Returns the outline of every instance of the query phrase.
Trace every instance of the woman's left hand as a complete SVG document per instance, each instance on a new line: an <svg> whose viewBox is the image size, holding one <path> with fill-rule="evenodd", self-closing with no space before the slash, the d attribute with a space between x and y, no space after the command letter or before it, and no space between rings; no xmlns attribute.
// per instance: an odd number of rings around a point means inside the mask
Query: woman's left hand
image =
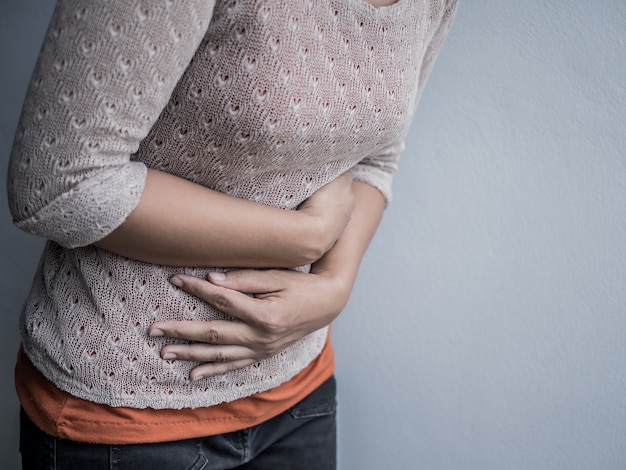
<svg viewBox="0 0 626 470"><path fill-rule="evenodd" d="M153 337L163 336L193 341L189 344L171 344L164 347L161 352L163 359L189 360L203 362L191 371L190 378L196 380L250 365L275 354L310 333L330 324L343 309L350 295L351 286L325 272L314 274L283 270L239 270L226 273L210 273L207 280L185 275L175 275L170 280L173 284L213 306L236 320L190 321L155 322L149 329L149 335Z"/></svg>

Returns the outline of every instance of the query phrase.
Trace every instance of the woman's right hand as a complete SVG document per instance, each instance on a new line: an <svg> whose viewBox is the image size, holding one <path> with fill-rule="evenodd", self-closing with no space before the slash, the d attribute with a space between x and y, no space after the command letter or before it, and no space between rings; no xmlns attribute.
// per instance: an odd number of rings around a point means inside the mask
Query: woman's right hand
<svg viewBox="0 0 626 470"><path fill-rule="evenodd" d="M334 244L351 218L355 203L355 199L352 190L352 171L347 171L329 183L319 189L299 206L297 213L312 218L316 233L315 244L319 254L314 260L321 258Z"/></svg>
<svg viewBox="0 0 626 470"><path fill-rule="evenodd" d="M365 183L354 182L351 187L356 201L350 222L330 251L312 265L310 273L295 272L288 270L237 270L224 273L210 273L207 280L180 274L170 278L173 284L239 321L171 321L154 323L149 330L150 336L162 336L186 340L185 344L178 343L168 344L161 352L162 358L197 361L202 363L191 372L190 378L194 380L248 365L275 354L307 334L329 324L344 307L348 300L361 258L379 222L385 204L382 194L375 188ZM321 191L342 190L345 180L330 188L324 187Z"/></svg>

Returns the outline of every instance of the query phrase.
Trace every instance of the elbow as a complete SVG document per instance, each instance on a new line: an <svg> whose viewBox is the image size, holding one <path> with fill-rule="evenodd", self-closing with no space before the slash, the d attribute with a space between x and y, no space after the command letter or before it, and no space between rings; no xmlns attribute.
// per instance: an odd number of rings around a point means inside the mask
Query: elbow
<svg viewBox="0 0 626 470"><path fill-rule="evenodd" d="M330 237L326 230L325 231L321 225L315 229L307 231L301 238L297 247L296 260L299 266L312 264L324 256L332 247L334 245L335 239Z"/></svg>
<svg viewBox="0 0 626 470"><path fill-rule="evenodd" d="M319 243L312 242L301 248L299 255L300 259L297 262L297 266L312 264L320 259L327 252L329 248L324 247Z"/></svg>
<svg viewBox="0 0 626 470"><path fill-rule="evenodd" d="M67 248L74 248L88 245L104 237L120 226L138 203L142 191L145 178L145 166L133 164L97 173L70 186L66 180L63 184L55 184L56 181L40 183L28 177L15 178L11 175L8 182L9 196L9 206L15 225L25 232L51 240Z"/></svg>

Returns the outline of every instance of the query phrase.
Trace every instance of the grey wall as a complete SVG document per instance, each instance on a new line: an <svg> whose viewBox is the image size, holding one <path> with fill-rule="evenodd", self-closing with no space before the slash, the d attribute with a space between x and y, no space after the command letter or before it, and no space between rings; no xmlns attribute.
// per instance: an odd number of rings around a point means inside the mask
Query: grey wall
<svg viewBox="0 0 626 470"><path fill-rule="evenodd" d="M569 469L626 469L626 320L626 89L626 3L618 0L564 1L464 0L422 100L396 180L394 200L365 260L351 302L332 330L338 359L340 454L341 470L418 469ZM3 186L0 190L0 311L3 316L1 348L2 468L17 468L17 406L11 379L17 339L17 315L39 255L41 243L11 227L4 187L7 156L26 86L52 8L49 0L4 0L0 7L0 103L0 176Z"/></svg>
<svg viewBox="0 0 626 470"><path fill-rule="evenodd" d="M454 26L425 91L395 183L394 201L362 266L358 287L333 331L339 364L341 469L532 470L626 469L626 1L464 0Z"/></svg>
<svg viewBox="0 0 626 470"><path fill-rule="evenodd" d="M0 330L0 353L3 359L0 363L0 406L2 419L0 423L0 467L8 470L19 469L18 438L19 405L13 388L13 368L19 343L18 326L18 314L22 303L28 291L43 244L41 240L17 230L12 224L7 205L6 180L8 158L17 122L28 83L55 2L44 0L1 0L0 5L0 195L0 319L2 326Z"/></svg>

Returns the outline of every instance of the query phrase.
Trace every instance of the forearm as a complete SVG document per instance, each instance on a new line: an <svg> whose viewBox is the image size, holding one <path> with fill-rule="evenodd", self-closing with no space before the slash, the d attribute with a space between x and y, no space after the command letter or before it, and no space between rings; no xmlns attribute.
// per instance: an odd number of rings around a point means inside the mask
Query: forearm
<svg viewBox="0 0 626 470"><path fill-rule="evenodd" d="M257 267L291 267L308 263L321 256L316 238L321 227L313 217L299 212L279 209L233 197L211 190L178 177L154 170L148 170L145 186L138 205L122 225L94 245L137 260L160 264L186 266Z"/></svg>
<svg viewBox="0 0 626 470"><path fill-rule="evenodd" d="M192 380L211 375L221 374L233 369L247 366L277 353L310 333L326 326L334 320L346 304L362 257L379 223L384 207L384 198L378 190L366 183L352 182L352 191L355 197L355 204L350 221L333 247L313 265L311 274L284 270L238 270L225 273L210 273L208 282L194 276L176 275L171 281L180 288L239 320L240 321L181 321L159 322L152 325L148 334L188 340L185 344L168 344L161 352L163 357L202 362L190 375Z"/></svg>
<svg viewBox="0 0 626 470"><path fill-rule="evenodd" d="M362 182L354 181L351 186L355 197L355 205L350 221L333 247L325 255L312 265L311 273L331 277L334 284L338 285L345 296L346 303L352 289L361 260L380 222L385 206L385 201L380 191L368 184Z"/></svg>

